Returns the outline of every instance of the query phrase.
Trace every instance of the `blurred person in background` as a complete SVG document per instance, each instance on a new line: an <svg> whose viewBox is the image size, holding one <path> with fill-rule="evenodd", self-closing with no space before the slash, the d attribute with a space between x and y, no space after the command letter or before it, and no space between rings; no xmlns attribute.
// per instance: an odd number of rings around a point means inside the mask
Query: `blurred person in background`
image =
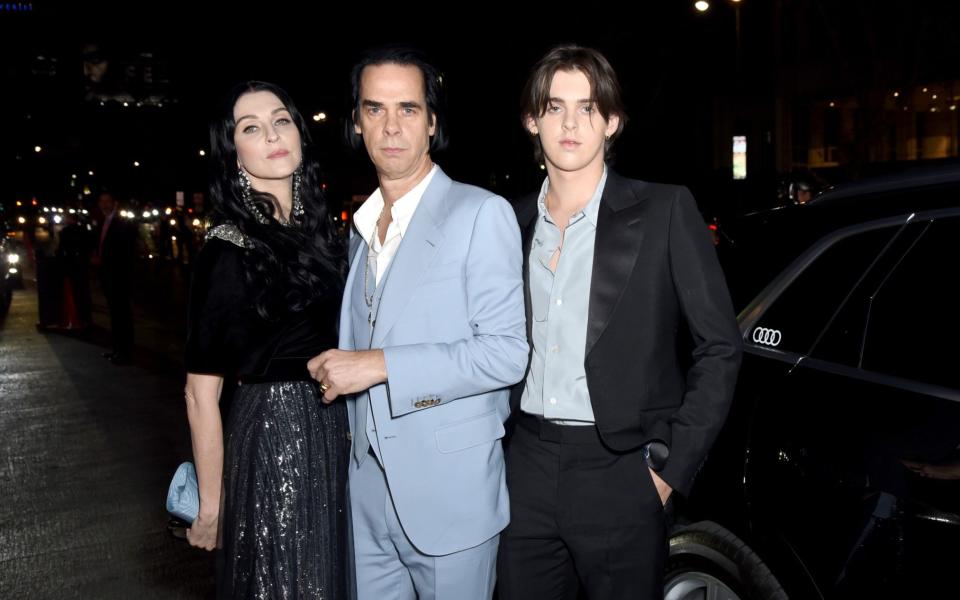
<svg viewBox="0 0 960 600"><path fill-rule="evenodd" d="M64 326L71 329L84 329L91 324L91 303L88 271L89 267L91 244L90 234L84 225L80 223L75 213L65 213L64 218L65 226L60 230L57 255L61 262L65 289L65 299L69 297L68 310L64 311L69 314Z"/></svg>
<svg viewBox="0 0 960 600"><path fill-rule="evenodd" d="M132 281L136 259L137 229L133 224L123 219L119 212L117 200L111 192L105 191L98 196L98 206L102 215L101 225L97 233L97 243L95 255L95 262L99 267L100 284L108 305L111 327L112 350L104 355L108 360L117 365L131 364L134 345L134 327L131 301Z"/></svg>

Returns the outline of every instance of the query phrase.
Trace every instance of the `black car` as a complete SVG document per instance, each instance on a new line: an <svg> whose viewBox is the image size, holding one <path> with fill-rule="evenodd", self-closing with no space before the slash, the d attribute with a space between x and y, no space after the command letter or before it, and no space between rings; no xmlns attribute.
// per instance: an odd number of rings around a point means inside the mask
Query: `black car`
<svg viewBox="0 0 960 600"><path fill-rule="evenodd" d="M746 305L778 274L795 258L819 238L842 227L885 216L892 216L905 212L955 206L957 201L950 191L958 189L957 181L959 166L917 168L838 187L828 187L803 204L787 200L778 206L745 214L717 223L717 250L724 268L735 304L738 308Z"/></svg>
<svg viewBox="0 0 960 600"><path fill-rule="evenodd" d="M13 289L23 288L22 272L25 256L21 248L12 241L0 235L0 315L5 315L11 302Z"/></svg>
<svg viewBox="0 0 960 600"><path fill-rule="evenodd" d="M803 230L791 234L794 240L824 232L763 289L738 317L745 346L744 362L730 416L686 503L678 506L679 525L672 535L666 598L916 598L960 596L956 573L960 530L960 299L956 280L960 270L960 169L949 168L880 179L829 191L804 206Z"/></svg>
<svg viewBox="0 0 960 600"><path fill-rule="evenodd" d="M0 242L0 258L2 258L2 267L7 277L12 283L16 290L23 288L23 274L26 258L26 254L22 245L12 238L8 238Z"/></svg>

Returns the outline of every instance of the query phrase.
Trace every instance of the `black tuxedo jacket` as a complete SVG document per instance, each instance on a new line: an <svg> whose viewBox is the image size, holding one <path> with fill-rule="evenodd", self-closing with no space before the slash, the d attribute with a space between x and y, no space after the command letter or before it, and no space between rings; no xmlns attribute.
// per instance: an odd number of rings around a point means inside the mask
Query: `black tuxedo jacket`
<svg viewBox="0 0 960 600"><path fill-rule="evenodd" d="M724 278L704 222L689 191L684 187L625 179L609 169L598 216L590 294L585 359L586 376L597 427L605 444L615 451L632 451L651 441L665 442L670 453L659 474L675 490L686 495L728 412L740 363L741 339ZM537 218L537 192L515 203L524 243L524 274L529 336L531 325L528 260ZM525 380L514 388L511 401L517 412Z"/></svg>

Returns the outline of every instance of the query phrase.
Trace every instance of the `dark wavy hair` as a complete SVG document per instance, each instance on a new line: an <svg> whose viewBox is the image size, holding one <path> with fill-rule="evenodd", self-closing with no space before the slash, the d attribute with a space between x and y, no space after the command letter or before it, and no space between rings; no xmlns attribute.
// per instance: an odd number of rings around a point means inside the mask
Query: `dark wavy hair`
<svg viewBox="0 0 960 600"><path fill-rule="evenodd" d="M526 119L543 117L550 102L550 88L555 74L559 71L581 71L590 83L592 98L604 120L609 121L614 114L620 118L617 130L605 142L605 157L608 161L612 159L612 146L623 130L628 120L622 98L620 85L615 71L603 54L594 49L571 44L564 44L552 48L540 59L531 72L524 87L521 98L521 122L526 131ZM543 162L543 151L539 137L533 136L535 158L537 162Z"/></svg>
<svg viewBox="0 0 960 600"><path fill-rule="evenodd" d="M345 270L345 247L329 215L326 200L321 188L319 166L312 155L311 138L306 121L285 91L274 84L258 81L249 81L235 87L226 97L210 127L211 157L211 197L213 208L213 224L230 223L236 225L249 241L249 248L244 254L244 265L247 282L254 295L254 306L261 317L273 321L288 313L303 310L314 300L327 295L341 293ZM282 225L272 217L278 200L271 194L251 189L256 207L269 221L263 225L244 207L238 169L238 158L234 138L235 131L234 108L238 99L245 94L260 91L272 92L287 109L300 135L302 155L302 170L300 192L304 210L303 217L288 225Z"/></svg>
<svg viewBox="0 0 960 600"><path fill-rule="evenodd" d="M366 67L393 64L403 66L413 66L419 69L423 77L427 116L434 119L435 129L430 141L430 153L434 154L443 150L448 146L448 140L446 126L446 99L441 71L433 64L423 51L409 46L399 45L388 45L366 51L352 69L350 78L351 88L351 108L353 117L344 120L344 137L348 146L356 151L363 148L362 136L355 132L354 125L358 123L361 107L361 87L362 73Z"/></svg>

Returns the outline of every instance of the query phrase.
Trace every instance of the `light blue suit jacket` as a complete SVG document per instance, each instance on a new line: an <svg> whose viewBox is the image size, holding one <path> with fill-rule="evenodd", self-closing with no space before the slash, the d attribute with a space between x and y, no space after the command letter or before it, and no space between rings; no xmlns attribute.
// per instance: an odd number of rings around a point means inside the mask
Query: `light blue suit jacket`
<svg viewBox="0 0 960 600"><path fill-rule="evenodd" d="M389 381L369 389L377 442L388 485L404 532L420 553L441 556L477 545L499 533L510 521L501 442L509 410L508 387L523 378L528 358L522 278L522 256L519 230L513 210L504 199L480 188L455 182L438 169L424 193L383 282L379 311L371 337L363 286L367 245L358 235L359 247L353 252L341 316L340 347L347 350L382 348L384 352ZM356 402L366 400L365 393L347 398L353 439L365 434L356 430ZM352 487L351 494L363 494L363 490Z"/></svg>

